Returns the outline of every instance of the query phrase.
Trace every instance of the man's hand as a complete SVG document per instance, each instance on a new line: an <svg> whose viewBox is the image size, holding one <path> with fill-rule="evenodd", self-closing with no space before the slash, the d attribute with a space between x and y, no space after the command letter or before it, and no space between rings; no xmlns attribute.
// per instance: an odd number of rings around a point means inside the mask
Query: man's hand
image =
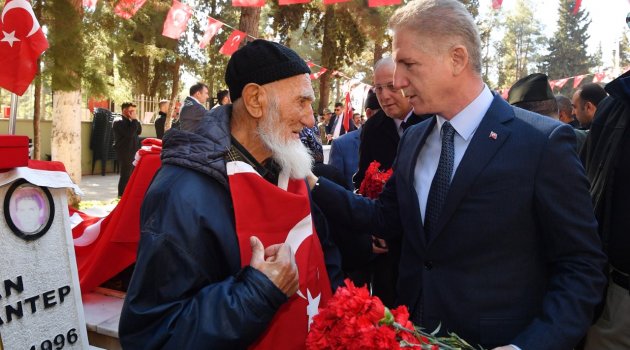
<svg viewBox="0 0 630 350"><path fill-rule="evenodd" d="M253 235L250 239L250 245L252 249L252 257L250 261L250 266L258 270L264 274L284 293L289 297L293 295L299 288L299 280L298 269L294 258L294 254L288 244L277 244L269 246L265 249L261 241Z"/></svg>
<svg viewBox="0 0 630 350"><path fill-rule="evenodd" d="M307 176L307 182L309 186L309 187L312 191L318 181L318 177L316 177L311 171Z"/></svg>

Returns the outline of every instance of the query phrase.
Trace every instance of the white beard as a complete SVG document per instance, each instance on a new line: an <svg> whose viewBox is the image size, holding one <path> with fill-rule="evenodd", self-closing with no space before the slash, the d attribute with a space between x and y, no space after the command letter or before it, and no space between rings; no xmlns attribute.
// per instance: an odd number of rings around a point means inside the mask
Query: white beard
<svg viewBox="0 0 630 350"><path fill-rule="evenodd" d="M306 147L302 143L299 139L293 139L285 140L282 134L282 127L280 124L280 114L276 98L273 96L270 100L267 112L267 117L260 124L257 129L258 134L263 142L272 153L272 158L276 161L283 171L288 173L290 178L295 179L303 179L310 173L313 162L313 158Z"/></svg>

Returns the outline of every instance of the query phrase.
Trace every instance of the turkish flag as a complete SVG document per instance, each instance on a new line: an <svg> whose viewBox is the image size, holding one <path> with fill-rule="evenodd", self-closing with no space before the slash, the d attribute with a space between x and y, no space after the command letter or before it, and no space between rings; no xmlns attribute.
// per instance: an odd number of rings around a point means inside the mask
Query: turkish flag
<svg viewBox="0 0 630 350"><path fill-rule="evenodd" d="M232 0L232 6L235 7L261 7L265 5L265 0Z"/></svg>
<svg viewBox="0 0 630 350"><path fill-rule="evenodd" d="M127 187L120 201L111 213L104 218L92 217L83 213L70 208L70 218L79 275L81 289L83 293L89 292L122 271L135 262L140 233L140 210L145 193L160 165L161 140L149 138L143 141L143 146L136 155L136 166L131 176Z"/></svg>
<svg viewBox="0 0 630 350"><path fill-rule="evenodd" d="M36 75L37 69L37 59L49 46L46 38L34 14L30 3L25 0L10 0L5 3L0 24L0 86L20 96L24 93Z"/></svg>
<svg viewBox="0 0 630 350"><path fill-rule="evenodd" d="M595 73L592 81L593 83L597 83L602 82L605 77L605 73L603 72L598 72L600 73Z"/></svg>
<svg viewBox="0 0 630 350"><path fill-rule="evenodd" d="M559 88L560 89L564 88L563 87L567 82L570 78L562 78L564 79L560 79L556 80L555 86Z"/></svg>
<svg viewBox="0 0 630 350"><path fill-rule="evenodd" d="M315 73L311 73L310 76L310 77L312 80L316 80L317 79L327 71L327 68L322 67L319 71Z"/></svg>
<svg viewBox="0 0 630 350"><path fill-rule="evenodd" d="M279 308L267 329L249 349L262 350L275 350L304 349L309 326L313 318L318 312L318 307L324 307L332 294L320 241L312 221L309 194L304 179L291 179L281 173L278 186L272 184L263 178L247 163L236 161L226 163L230 192L232 198L236 231L240 249L242 266L249 265L252 256L249 242L250 236L257 236L266 248L273 244L284 243L289 245L294 253L299 277L299 290Z"/></svg>
<svg viewBox="0 0 630 350"><path fill-rule="evenodd" d="M205 48L213 37L217 34L219 30L223 25L223 23L213 18L209 17L208 18L208 23L206 27L204 35L199 45L200 49L205 49Z"/></svg>
<svg viewBox="0 0 630 350"><path fill-rule="evenodd" d="M345 98L344 117L343 122L343 126L346 132L348 132L350 128L350 120L352 119L353 115L352 116L353 113L351 105L350 93L346 91Z"/></svg>
<svg viewBox="0 0 630 350"><path fill-rule="evenodd" d="M316 65L311 61L309 60L307 61L306 62L307 66L310 68L311 68Z"/></svg>
<svg viewBox="0 0 630 350"><path fill-rule="evenodd" d="M125 19L129 19L134 16L137 11L143 6L146 0L120 0L116 5L114 10L115 14Z"/></svg>
<svg viewBox="0 0 630 350"><path fill-rule="evenodd" d="M371 7L388 6L392 5L396 5L400 4L402 0L368 0L368 6Z"/></svg>
<svg viewBox="0 0 630 350"><path fill-rule="evenodd" d="M82 0L82 5L83 7L92 11L94 11L96 7L97 1L98 0Z"/></svg>
<svg viewBox="0 0 630 350"><path fill-rule="evenodd" d="M577 15L579 11L581 4L581 0L575 0L575 1L572 13L573 15Z"/></svg>
<svg viewBox="0 0 630 350"><path fill-rule="evenodd" d="M503 0L492 0L492 8L496 10L500 9L502 5Z"/></svg>
<svg viewBox="0 0 630 350"><path fill-rule="evenodd" d="M179 39L186 29L188 21L192 14L192 10L190 6L183 4L177 0L173 0L173 4L168 13L164 23L162 35L174 39Z"/></svg>
<svg viewBox="0 0 630 350"><path fill-rule="evenodd" d="M238 30L234 30L220 49L219 52L225 55L230 56L238 49L241 42L245 39L247 34L243 32Z"/></svg>
<svg viewBox="0 0 630 350"><path fill-rule="evenodd" d="M308 3L312 0L278 0L278 4L281 5L299 4L304 3Z"/></svg>
<svg viewBox="0 0 630 350"><path fill-rule="evenodd" d="M580 84L583 79L584 79L585 75L579 75L574 77L573 88L576 89Z"/></svg>

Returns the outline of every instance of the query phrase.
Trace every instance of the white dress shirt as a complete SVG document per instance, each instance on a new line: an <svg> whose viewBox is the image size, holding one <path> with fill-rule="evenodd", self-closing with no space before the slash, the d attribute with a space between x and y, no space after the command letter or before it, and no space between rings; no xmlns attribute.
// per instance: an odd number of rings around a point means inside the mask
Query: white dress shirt
<svg viewBox="0 0 630 350"><path fill-rule="evenodd" d="M397 128L397 132L401 138L404 132L403 128L401 126L403 122L407 122L407 121L412 114L413 113L413 109L409 111L409 112L403 120L399 119L393 118Z"/></svg>
<svg viewBox="0 0 630 350"><path fill-rule="evenodd" d="M341 129L343 122L344 114L342 113L339 115L338 115L335 121L335 124L332 138L335 139L339 137Z"/></svg>
<svg viewBox="0 0 630 350"><path fill-rule="evenodd" d="M450 122L456 132L454 138L454 165L451 180L455 174L457 169L476 130L484 116L488 110L494 98L488 87L484 85L481 93L467 106L450 120ZM431 184L434 176L437 170L442 146L441 133L442 126L446 120L441 116L437 115L436 125L430 132L419 154L414 173L414 187L417 194L421 212L421 217L424 224L425 211Z"/></svg>

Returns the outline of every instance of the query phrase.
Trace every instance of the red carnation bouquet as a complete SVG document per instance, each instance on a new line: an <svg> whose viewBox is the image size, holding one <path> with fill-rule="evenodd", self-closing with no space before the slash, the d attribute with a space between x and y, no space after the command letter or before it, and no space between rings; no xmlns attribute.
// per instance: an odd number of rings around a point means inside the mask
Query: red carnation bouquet
<svg viewBox="0 0 630 350"><path fill-rule="evenodd" d="M430 334L424 332L409 320L409 314L406 306L400 306L396 309L390 310L384 306L379 298L370 295L366 287L357 288L350 280L345 279L346 287L339 287L332 298L328 302L325 308L319 309L319 314L314 317L306 342L306 349L311 350L321 350L352 349L371 350L412 348L426 350L476 350L452 332L446 337L439 337L435 336L439 329Z"/></svg>
<svg viewBox="0 0 630 350"><path fill-rule="evenodd" d="M386 171L381 171L380 168L381 164L377 161L373 161L369 166L365 173L364 178L360 185L358 193L365 197L375 199L379 196L382 191L385 184L392 175L394 170L390 168Z"/></svg>

